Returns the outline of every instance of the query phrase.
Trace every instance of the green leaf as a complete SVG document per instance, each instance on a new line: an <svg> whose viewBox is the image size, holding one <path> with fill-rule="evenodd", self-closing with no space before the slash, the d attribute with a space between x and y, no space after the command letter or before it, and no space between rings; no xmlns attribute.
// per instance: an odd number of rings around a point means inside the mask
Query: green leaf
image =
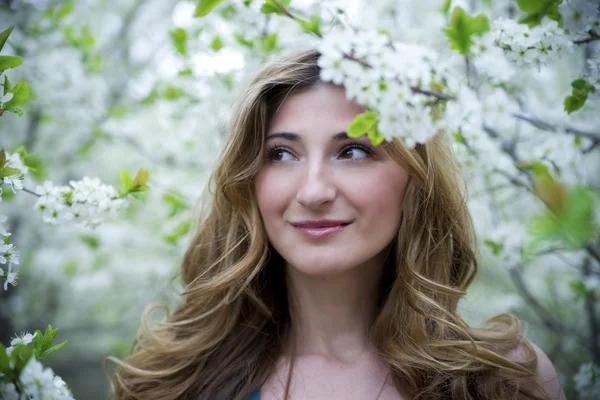
<svg viewBox="0 0 600 400"><path fill-rule="evenodd" d="M128 193L132 185L133 180L129 172L125 170L122 170L120 174L120 179L125 193Z"/></svg>
<svg viewBox="0 0 600 400"><path fill-rule="evenodd" d="M317 36L321 37L322 35L320 28L321 26L321 20L320 16L316 15L313 15L309 21L302 21L300 24L304 30L306 32L315 34Z"/></svg>
<svg viewBox="0 0 600 400"><path fill-rule="evenodd" d="M5 166L6 167L4 167L0 169L0 178L2 178L19 174L22 172L18 169Z"/></svg>
<svg viewBox="0 0 600 400"><path fill-rule="evenodd" d="M180 223L171 234L165 235L163 238L164 241L170 244L176 244L179 239L183 237L190 231L191 227L191 220L187 220Z"/></svg>
<svg viewBox="0 0 600 400"><path fill-rule="evenodd" d="M68 15L73 11L74 7L74 1L70 0L71 1L68 1L57 9L53 16L54 19L59 21Z"/></svg>
<svg viewBox="0 0 600 400"><path fill-rule="evenodd" d="M593 237L597 228L594 222L594 212L595 200L593 191L583 186L578 186L569 191L567 199L559 209L555 206L553 210L548 210L545 215L533 218L529 223L529 228L530 232L534 238L534 242L551 241L559 241L569 248L580 248L589 240Z"/></svg>
<svg viewBox="0 0 600 400"><path fill-rule="evenodd" d="M219 36L215 36L212 41L211 44L211 48L216 52L217 52L224 47L224 46L223 42Z"/></svg>
<svg viewBox="0 0 600 400"><path fill-rule="evenodd" d="M119 105L114 105L109 108L108 112L108 116L111 118L122 118L127 115L128 111L128 106L124 104L117 104Z"/></svg>
<svg viewBox="0 0 600 400"><path fill-rule="evenodd" d="M43 353L46 349L50 348L57 334L59 329L58 328L54 329L53 329L51 325L48 325L44 334L42 344L42 351Z"/></svg>
<svg viewBox="0 0 600 400"><path fill-rule="evenodd" d="M10 26L9 28L0 33L0 51L2 50L4 46L14 27L15 26Z"/></svg>
<svg viewBox="0 0 600 400"><path fill-rule="evenodd" d="M444 4L441 9L442 13L447 16L449 13L452 2L452 0L445 0Z"/></svg>
<svg viewBox="0 0 600 400"><path fill-rule="evenodd" d="M64 267L63 269L64 273L67 277L73 277L77 275L78 269L78 265L76 261L74 260L70 260Z"/></svg>
<svg viewBox="0 0 600 400"><path fill-rule="evenodd" d="M572 89L572 94L566 97L564 101L564 108L566 112L570 114L582 108L587 100L589 93L595 89L587 80L583 79L577 79L571 83Z"/></svg>
<svg viewBox="0 0 600 400"><path fill-rule="evenodd" d="M265 14L269 14L274 13L281 15L285 13L279 8L280 7L271 0L265 0L265 2L261 8L261 12ZM279 0L279 3L283 5L284 7L288 7L291 1L292 0Z"/></svg>
<svg viewBox="0 0 600 400"><path fill-rule="evenodd" d="M570 289L574 292L575 296L574 301L577 302L590 293L590 292L583 283L584 282L578 281L570 281L569 284Z"/></svg>
<svg viewBox="0 0 600 400"><path fill-rule="evenodd" d="M253 48L254 46L254 42L250 40L245 39L241 34L235 34L235 37L238 43L244 46L249 48Z"/></svg>
<svg viewBox="0 0 600 400"><path fill-rule="evenodd" d="M528 13L539 13L545 11L555 0L516 0L517 4L522 11Z"/></svg>
<svg viewBox="0 0 600 400"><path fill-rule="evenodd" d="M170 36L173 44L177 52L184 56L187 55L187 50L186 46L188 38L187 31L181 28L178 28L170 32Z"/></svg>
<svg viewBox="0 0 600 400"><path fill-rule="evenodd" d="M376 125L373 125L369 131L367 133L369 138L374 146L378 146L380 144L385 140L385 136L378 131Z"/></svg>
<svg viewBox="0 0 600 400"><path fill-rule="evenodd" d="M472 18L465 10L460 7L455 7L450 19L449 27L444 30L452 49L456 50L462 54L468 54L468 53L473 43L472 37L476 35L482 35L490 30L489 19L484 14L480 14Z"/></svg>
<svg viewBox="0 0 600 400"><path fill-rule="evenodd" d="M36 330L34 333L33 347L36 358L38 358L42 351L43 334L40 330Z"/></svg>
<svg viewBox="0 0 600 400"><path fill-rule="evenodd" d="M89 235L80 235L80 239L92 249L96 249L98 248L100 244L100 240L97 236Z"/></svg>
<svg viewBox="0 0 600 400"><path fill-rule="evenodd" d="M559 7L563 0L516 0L519 7L526 15L519 20L520 23L526 24L532 27L540 24L545 16L558 22L560 26L562 26L563 18L560 12Z"/></svg>
<svg viewBox="0 0 600 400"><path fill-rule="evenodd" d="M194 13L194 17L201 17L206 15L219 4L224 0L200 0L196 8Z"/></svg>
<svg viewBox="0 0 600 400"><path fill-rule="evenodd" d="M3 95L5 95L9 92L12 87L8 78L7 75L4 75L4 86Z"/></svg>
<svg viewBox="0 0 600 400"><path fill-rule="evenodd" d="M17 56L0 56L0 70L4 70L17 67L18 66L22 64L23 60L21 57Z"/></svg>
<svg viewBox="0 0 600 400"><path fill-rule="evenodd" d="M347 130L347 135L352 138L357 138L367 133L377 124L378 116L377 111L367 111L356 116L350 123Z"/></svg>
<svg viewBox="0 0 600 400"><path fill-rule="evenodd" d="M64 341L60 343L47 349L41 353L40 358L41 358L45 357L54 352L62 348L67 342L68 341Z"/></svg>
<svg viewBox="0 0 600 400"><path fill-rule="evenodd" d="M585 104L587 100L587 95L580 95L578 96L570 95L565 98L564 103L564 110L569 114L570 114L582 108Z"/></svg>
<svg viewBox="0 0 600 400"><path fill-rule="evenodd" d="M9 375L10 365L10 360L7 354L6 353L6 348L0 342L0 372L1 372L5 375Z"/></svg>
<svg viewBox="0 0 600 400"><path fill-rule="evenodd" d="M38 179L43 179L46 175L46 167L41 157L34 155L29 153L24 146L20 146L13 151L19 155L25 166L27 166L31 174Z"/></svg>
<svg viewBox="0 0 600 400"><path fill-rule="evenodd" d="M150 189L147 185L149 174L147 170L145 169L139 169L132 183L132 190L139 191L145 191Z"/></svg>
<svg viewBox="0 0 600 400"><path fill-rule="evenodd" d="M14 365L13 369L15 376L19 376L24 367L26 366L30 359L34 356L34 352L33 348L29 348L23 344L19 344L14 347L12 353L11 351L10 359Z"/></svg>
<svg viewBox="0 0 600 400"><path fill-rule="evenodd" d="M276 49L277 49L277 33L272 33L261 38L261 46L262 48L265 53L270 53Z"/></svg>
<svg viewBox="0 0 600 400"><path fill-rule="evenodd" d="M546 165L539 161L532 161L530 162L520 162L515 164L516 167L522 169L531 170L537 178L551 178L548 169Z"/></svg>
<svg viewBox="0 0 600 400"><path fill-rule="evenodd" d="M492 254L496 256L500 254L504 248L504 244L502 243L496 242L489 239L484 239L484 244L490 248L492 252Z"/></svg>
<svg viewBox="0 0 600 400"><path fill-rule="evenodd" d="M13 93L13 98L9 102L5 103L5 109L9 110L10 109L17 107L25 103L29 98L30 94L30 90L28 84L24 81L19 81L10 91L10 93Z"/></svg>
<svg viewBox="0 0 600 400"><path fill-rule="evenodd" d="M171 210L168 216L170 219L176 215L181 211L189 209L189 206L185 199L178 193L173 192L164 194L162 198L167 204L171 205Z"/></svg>

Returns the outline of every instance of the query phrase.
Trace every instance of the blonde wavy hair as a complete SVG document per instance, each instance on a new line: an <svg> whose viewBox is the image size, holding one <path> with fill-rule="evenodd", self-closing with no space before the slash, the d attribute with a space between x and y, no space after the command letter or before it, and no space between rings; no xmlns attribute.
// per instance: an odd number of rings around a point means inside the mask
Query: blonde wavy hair
<svg viewBox="0 0 600 400"><path fill-rule="evenodd" d="M180 303L172 313L162 304L151 304L142 317L142 326L126 361L107 357L118 365L113 373L108 372L113 388L113 399L180 399L241 400L272 373L290 329L290 317L282 257L269 245L255 196L253 179L263 163L263 142L273 113L289 94L324 83L319 78L318 51L308 50L290 54L266 65L255 77L237 104L229 126L228 140L208 187L206 209L181 265L181 274L185 287ZM510 314L502 314L488 321L480 328L470 327L458 314L457 305L476 275L477 264L472 223L460 185L450 143L445 134L441 133L426 144L409 149L395 138L385 148L407 171L409 176L398 233L391 244L380 295L378 314L371 331L371 339L380 356L389 365L395 387L403 386L417 399L503 399L538 398L522 386L535 376L537 360L533 346L521 335L519 320ZM149 325L149 313L158 306L168 310L165 320L152 329ZM527 357L519 362L511 360L506 354L517 348L523 348ZM287 399L291 382L289 376L285 391Z"/></svg>

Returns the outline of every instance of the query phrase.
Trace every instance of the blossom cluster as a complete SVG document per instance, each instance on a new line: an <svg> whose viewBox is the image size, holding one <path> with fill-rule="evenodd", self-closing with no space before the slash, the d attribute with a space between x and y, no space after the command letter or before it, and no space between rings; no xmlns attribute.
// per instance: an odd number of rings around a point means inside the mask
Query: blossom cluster
<svg viewBox="0 0 600 400"><path fill-rule="evenodd" d="M9 238L11 234L8 230L8 227L6 223L7 219L7 215L0 215L0 264L4 265L8 263L6 274L3 268L0 268L0 277L4 277L4 290L8 290L8 284L16 285L16 281L18 277L18 270L13 270L13 264L19 265L20 256L19 252L15 248L13 244L9 243Z"/></svg>
<svg viewBox="0 0 600 400"><path fill-rule="evenodd" d="M559 57L561 53L573 47L573 42L563 29L559 27L558 22L545 18L541 24L532 28L525 24L521 24L514 20L505 18L498 18L492 24L490 32L474 39L474 45L472 49L475 56L483 56L482 64L492 68L492 60L503 62L503 57L497 57L502 52L507 60L518 67L541 66L545 65L550 61ZM510 68L502 74L509 78ZM496 65L495 70L502 70L502 65ZM484 55L487 51L490 54Z"/></svg>
<svg viewBox="0 0 600 400"><path fill-rule="evenodd" d="M355 100L360 104L377 111L378 115L377 129L388 141L393 137L402 137L408 147L413 147L418 143L424 143L436 134L443 124L436 98L422 92L443 88L446 77L438 59L438 54L433 50L423 46L404 43L392 42L387 35L372 31L357 31L349 29L332 32L324 36L318 48L321 55L318 61L322 80L345 86L347 98Z"/></svg>
<svg viewBox="0 0 600 400"><path fill-rule="evenodd" d="M21 394L16 389L13 383L8 383L0 385L0 398L7 400L15 400L26 399L35 400L39 399L50 400L74 400L63 379L53 373L52 369L44 367L39 361L32 357L21 372L19 376Z"/></svg>
<svg viewBox="0 0 600 400"><path fill-rule="evenodd" d="M77 222L89 227L96 227L107 219L114 219L127 203L119 194L113 186L102 183L98 178L85 177L80 181L70 181L68 186L56 186L50 181L46 181L43 185L36 188L36 192L39 196L34 208L40 212L44 221L51 224L56 224L60 222Z"/></svg>
<svg viewBox="0 0 600 400"><path fill-rule="evenodd" d="M17 169L20 171L19 173L1 178L0 179L0 202L2 202L3 185L8 185L12 190L14 194L18 190L23 190L23 184L24 176L28 174L29 170L27 166L23 162L19 154L18 153L6 154L6 164L3 166Z"/></svg>

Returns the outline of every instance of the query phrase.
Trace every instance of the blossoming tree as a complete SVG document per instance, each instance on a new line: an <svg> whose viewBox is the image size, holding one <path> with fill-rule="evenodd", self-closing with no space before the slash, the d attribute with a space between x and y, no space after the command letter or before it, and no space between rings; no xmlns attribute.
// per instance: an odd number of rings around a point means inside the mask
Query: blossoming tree
<svg viewBox="0 0 600 400"><path fill-rule="evenodd" d="M15 26L3 34L0 68L5 70L0 101L2 203L0 213L0 260L5 289L0 316L13 335L41 323L59 326L69 341L55 367L69 383L69 364L81 364L81 352L96 366L107 353L126 354L144 305L155 299L175 301L179 288L171 277L194 224L194 203L202 191L221 144L229 108L244 83L261 63L283 51L312 46L320 50L321 79L345 86L348 96L369 108L347 127L350 136L367 135L376 144L397 136L413 147L440 133L450 135L466 182L481 251L482 274L462 305L465 317L475 323L508 309L527 321L528 335L541 344L556 363L570 398L593 399L600 393L600 317L598 299L600 292L599 181L600 149L600 9L594 0L381 0L373 3L356 0L207 0L187 1L129 0L109 5L101 1L21 1L0 7L0 24ZM50 331L16 336L12 347L31 354L32 363L11 369L13 381L20 379L25 394L31 375L54 379L34 356L52 347L40 348ZM75 377L71 385L75 393L89 393L89 387L78 386ZM121 189L105 184L120 175ZM144 168L133 178L124 171L140 167ZM16 283L18 264L21 284L15 291L9 285ZM144 201L127 201L132 195Z"/></svg>

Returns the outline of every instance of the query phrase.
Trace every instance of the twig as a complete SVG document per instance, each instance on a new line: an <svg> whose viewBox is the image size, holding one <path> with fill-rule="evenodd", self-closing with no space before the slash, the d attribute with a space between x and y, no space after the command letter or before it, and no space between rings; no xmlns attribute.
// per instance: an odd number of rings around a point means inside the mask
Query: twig
<svg viewBox="0 0 600 400"><path fill-rule="evenodd" d="M599 264L600 262L600 251L594 243L590 242L588 242L585 246L585 248L589 255L593 257Z"/></svg>
<svg viewBox="0 0 600 400"><path fill-rule="evenodd" d="M594 31L592 30L588 31L590 32L586 32L590 35L589 37L585 39L577 40L573 41L573 43L578 45L585 44L598 40L600 40L600 35Z"/></svg>
<svg viewBox="0 0 600 400"><path fill-rule="evenodd" d="M551 124L536 118L517 113L512 113L512 116L520 120L528 122L538 128L545 130L552 131L556 131L560 129L560 127L556 125ZM562 128L565 133L578 135L589 139L595 142L600 142L600 133L596 133L582 130L568 126L563 126Z"/></svg>
<svg viewBox="0 0 600 400"><path fill-rule="evenodd" d="M587 315L590 332L590 337L592 357L593 362L597 365L600 365L600 326L596 314L596 293L592 290L587 293L584 298L584 304ZM590 260L588 257L584 262L583 267L583 275L584 279L589 277L591 275Z"/></svg>
<svg viewBox="0 0 600 400"><path fill-rule="evenodd" d="M272 1L286 16L299 22L304 22L300 18L295 15L281 3L277 0L272 0Z"/></svg>
<svg viewBox="0 0 600 400"><path fill-rule="evenodd" d="M37 197L41 197L41 195L40 195L35 192L24 187L22 190L27 193L28 193Z"/></svg>
<svg viewBox="0 0 600 400"><path fill-rule="evenodd" d="M509 272L510 276L521 295L546 327L553 330L558 333L569 334L583 341L585 339L580 336L578 332L573 330L565 325L559 320L555 319L553 315L535 298L526 285L520 271L520 267L510 268Z"/></svg>

